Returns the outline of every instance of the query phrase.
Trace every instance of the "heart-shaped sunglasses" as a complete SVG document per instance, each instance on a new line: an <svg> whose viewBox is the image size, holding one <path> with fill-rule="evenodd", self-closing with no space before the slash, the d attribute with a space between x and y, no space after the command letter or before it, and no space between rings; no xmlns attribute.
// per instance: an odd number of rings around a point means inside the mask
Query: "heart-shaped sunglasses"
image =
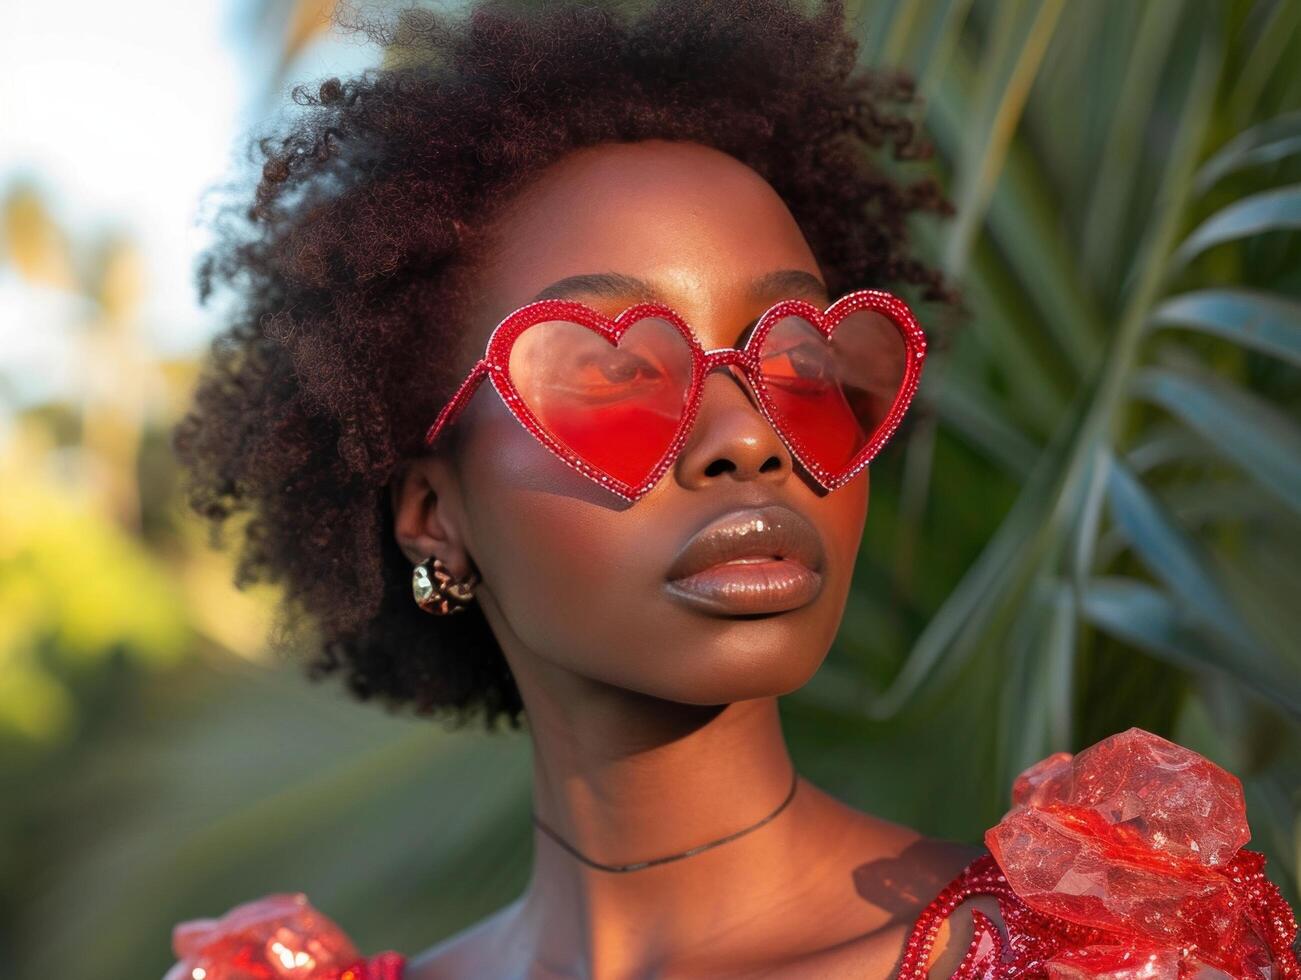
<svg viewBox="0 0 1301 980"><path fill-rule="evenodd" d="M700 404L705 378L714 368L735 363L744 374L762 412L793 455L825 490L838 489L869 463L895 432L918 387L927 341L907 303L886 291L866 289L848 293L824 311L802 299L781 300L762 314L740 346L705 351L684 319L662 303L640 303L611 318L575 300L546 299L527 304L505 317L492 332L483 355L429 428L424 441L431 448L487 376L517 420L563 462L620 496L634 502L653 487L683 447Z"/></svg>

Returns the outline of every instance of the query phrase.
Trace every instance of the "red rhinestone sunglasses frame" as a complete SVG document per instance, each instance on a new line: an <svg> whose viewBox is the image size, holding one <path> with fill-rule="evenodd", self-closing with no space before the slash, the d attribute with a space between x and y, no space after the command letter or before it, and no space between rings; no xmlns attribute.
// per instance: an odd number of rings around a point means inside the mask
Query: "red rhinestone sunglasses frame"
<svg viewBox="0 0 1301 980"><path fill-rule="evenodd" d="M742 346L705 350L686 321L670 307L649 301L631 306L612 319L579 301L549 298L528 304L507 315L490 334L485 352L428 429L424 444L432 448L439 434L456 418L484 379L489 377L501 398L518 421L561 461L630 502L650 491L677 456L693 426L707 375L720 365L735 364L741 368L765 418L799 462L828 491L841 487L869 463L896 431L917 389L926 352L926 337L906 302L885 290L862 289L844 295L824 311L802 299L781 300L762 314ZM553 437L521 398L509 374L509 357L515 340L527 329L541 322L560 320L583 325L615 345L630 326L648 317L658 317L672 324L686 341L692 357L692 374L680 427L663 455L640 484L630 485L599 470ZM803 317L828 340L847 315L865 308L885 315L901 334L906 352L903 378L889 411L857 455L840 471L829 471L814 459L798 438L785 429L761 371L758 352L772 327L788 314Z"/></svg>

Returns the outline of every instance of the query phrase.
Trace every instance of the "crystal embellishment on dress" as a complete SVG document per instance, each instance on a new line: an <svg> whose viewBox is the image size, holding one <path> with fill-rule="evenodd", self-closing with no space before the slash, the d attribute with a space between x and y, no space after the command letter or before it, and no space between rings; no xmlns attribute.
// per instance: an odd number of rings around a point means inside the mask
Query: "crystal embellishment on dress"
<svg viewBox="0 0 1301 980"><path fill-rule="evenodd" d="M192 919L177 923L173 930L173 950L179 961L164 980L400 980L405 958L392 951L365 960L341 928L309 903L306 893L273 893L233 907L219 918Z"/></svg>
<svg viewBox="0 0 1301 980"><path fill-rule="evenodd" d="M1103 740L1074 757L1060 752L1022 773L1013 787L1013 808L984 838L1012 888L1032 908L1086 925L1137 931L1160 943L1214 949L1231 938L1237 921L1232 881L1220 871L1250 838L1240 780L1196 753L1138 728Z"/></svg>
<svg viewBox="0 0 1301 980"><path fill-rule="evenodd" d="M1295 915L1264 872L1265 856L1241 848L1250 839L1240 781L1200 755L1141 729L1134 728L1099 742L1075 756L1060 752L1027 769L1014 783L1012 810L984 836L991 853L978 858L939 894L918 919L906 943L898 980L923 980L940 928L966 899L980 895L994 896L1008 937L984 914L973 910L974 936L954 980L1018 978L1053 980L1205 980L1228 977L1249 980L1297 980L1301 972L1293 946L1297 935Z"/></svg>

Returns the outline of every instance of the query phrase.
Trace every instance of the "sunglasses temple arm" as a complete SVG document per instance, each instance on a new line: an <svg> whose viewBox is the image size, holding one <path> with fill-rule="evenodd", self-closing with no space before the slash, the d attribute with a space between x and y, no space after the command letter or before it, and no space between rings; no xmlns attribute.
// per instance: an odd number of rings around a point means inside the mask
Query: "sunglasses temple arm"
<svg viewBox="0 0 1301 980"><path fill-rule="evenodd" d="M468 402L479 386L490 375L489 365L486 359L481 359L474 366L470 374L462 383L453 396L444 407L426 433L425 444L427 448L432 448L440 432L450 425Z"/></svg>

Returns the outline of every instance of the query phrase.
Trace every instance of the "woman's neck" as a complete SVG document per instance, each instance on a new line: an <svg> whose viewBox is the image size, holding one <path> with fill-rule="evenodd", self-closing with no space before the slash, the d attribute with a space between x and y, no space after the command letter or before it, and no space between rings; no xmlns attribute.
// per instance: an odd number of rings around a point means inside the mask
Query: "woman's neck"
<svg viewBox="0 0 1301 980"><path fill-rule="evenodd" d="M534 741L534 806L537 816L580 853L602 864L625 864L675 854L750 827L777 809L791 788L792 769L774 697L718 706L681 705L607 688L602 695L553 703L535 695L529 706L529 725ZM729 842L683 859L625 873L597 870L583 863L537 829L531 886L518 909L520 930L532 937L533 957L558 972L578 970L581 975L606 976L640 972L658 963L683 964L724 949L732 932L738 946L763 959L763 937L781 948L780 929L761 927L819 880L813 864L833 861L839 854L826 836L845 815L844 807L811 787L801 786L788 807L766 824ZM852 899L852 882L844 882L846 904Z"/></svg>

